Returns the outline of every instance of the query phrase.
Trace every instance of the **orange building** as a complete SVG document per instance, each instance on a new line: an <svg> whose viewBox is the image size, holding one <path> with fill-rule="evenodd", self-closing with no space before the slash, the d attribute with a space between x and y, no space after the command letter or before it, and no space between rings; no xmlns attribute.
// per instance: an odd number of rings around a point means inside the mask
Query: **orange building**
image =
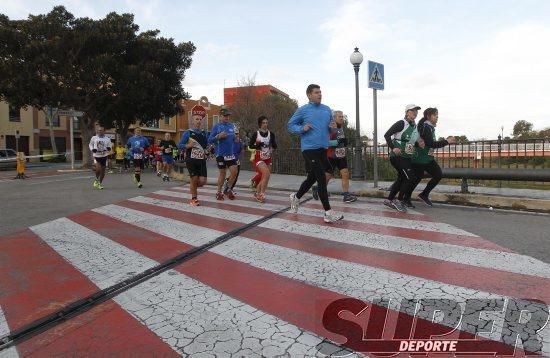
<svg viewBox="0 0 550 358"><path fill-rule="evenodd" d="M271 85L260 85L256 86L234 87L228 88L224 88L224 105L231 107L234 102L237 95L243 93L250 94L257 99L261 98L262 96L270 94L284 97L289 99L289 95Z"/></svg>

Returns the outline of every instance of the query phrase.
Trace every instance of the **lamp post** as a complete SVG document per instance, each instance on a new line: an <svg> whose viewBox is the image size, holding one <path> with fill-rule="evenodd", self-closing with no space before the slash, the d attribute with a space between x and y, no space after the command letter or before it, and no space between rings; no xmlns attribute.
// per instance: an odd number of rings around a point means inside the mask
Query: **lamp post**
<svg viewBox="0 0 550 358"><path fill-rule="evenodd" d="M359 105L359 82L358 78L359 68L363 60L363 56L356 47L350 57L350 61L354 68L355 76L356 105L356 117L355 140L355 150L353 170L352 175L352 179L361 179L363 175L362 166L362 148L360 138L360 128Z"/></svg>

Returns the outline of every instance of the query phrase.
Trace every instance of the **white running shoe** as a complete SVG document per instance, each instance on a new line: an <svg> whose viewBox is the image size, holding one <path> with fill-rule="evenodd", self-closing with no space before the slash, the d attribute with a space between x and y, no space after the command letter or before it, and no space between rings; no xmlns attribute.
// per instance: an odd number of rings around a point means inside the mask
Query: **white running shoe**
<svg viewBox="0 0 550 358"><path fill-rule="evenodd" d="M332 210L328 211L330 212L325 212L324 217L324 222L329 223L335 222L343 219L343 214L340 214L336 213Z"/></svg>
<svg viewBox="0 0 550 358"><path fill-rule="evenodd" d="M299 199L297 198L295 193L291 194L290 195L290 212L295 213L299 212L298 211L299 203Z"/></svg>

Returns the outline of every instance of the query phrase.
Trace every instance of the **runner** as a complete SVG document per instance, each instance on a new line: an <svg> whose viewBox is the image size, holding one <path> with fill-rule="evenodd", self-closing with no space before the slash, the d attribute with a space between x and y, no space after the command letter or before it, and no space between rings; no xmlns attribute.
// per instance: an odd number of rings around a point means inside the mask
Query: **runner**
<svg viewBox="0 0 550 358"><path fill-rule="evenodd" d="M335 213L330 206L327 190L326 179L325 173L330 166L326 154L326 150L328 147L330 128L335 128L336 124L332 120L332 111L328 106L321 104L322 95L319 85L311 84L307 87L306 94L310 102L299 108L290 119L287 125L289 132L300 135L301 139L301 148L305 163L307 174L306 178L301 185L297 193L290 195L291 212L298 213L299 201L305 193L309 191L316 181L318 185L319 196L325 211L324 218L325 222L330 223L343 219L343 215Z"/></svg>
<svg viewBox="0 0 550 358"><path fill-rule="evenodd" d="M116 154L116 166L117 164L119 174L122 173L122 169L124 165L125 152L126 152L124 147L120 141L119 141L115 150Z"/></svg>
<svg viewBox="0 0 550 358"><path fill-rule="evenodd" d="M160 139L156 139L154 144L153 147L154 161L156 162L155 167L156 165L156 173L158 177L160 177L162 173L161 172L163 163L162 162L162 157L161 159L162 152L159 147L160 147L161 140Z"/></svg>
<svg viewBox="0 0 550 358"><path fill-rule="evenodd" d="M185 131L178 145L178 148L185 149L185 161L190 177L190 192L192 197L190 203L193 206L199 206L197 188L205 185L207 180L206 154L205 151L207 147L207 132L200 129L202 124L203 116L199 114L194 114L192 118L193 122L193 129L189 129Z"/></svg>
<svg viewBox="0 0 550 358"><path fill-rule="evenodd" d="M91 138L89 145L89 147L93 155L95 167L95 171L96 179L94 180L93 187L97 189L104 189L102 182L104 178L105 174L105 169L107 164L108 156L112 146L111 141L109 137L105 136L104 132L105 130L103 126L98 126L96 135Z"/></svg>
<svg viewBox="0 0 550 358"><path fill-rule="evenodd" d="M343 198L343 202L348 203L354 202L358 199L356 196L349 193L349 176L350 178L347 162L346 154L347 138L346 140L343 127L344 121L344 116L342 111L333 111L333 118L336 123L336 128L331 128L331 131L329 139L329 149L327 149L327 156L329 161L330 167L326 173L327 184L333 176L335 169L338 169L341 177L342 192ZM313 186L312 189L313 196L315 200L319 199L317 186Z"/></svg>
<svg viewBox="0 0 550 358"><path fill-rule="evenodd" d="M142 188L143 186L141 182L141 172L144 167L144 157L146 149L150 146L147 138L141 136L141 128L137 126L134 130L134 135L128 140L127 147L132 154L133 161L134 165L134 182L137 183L138 188Z"/></svg>
<svg viewBox="0 0 550 358"><path fill-rule="evenodd" d="M242 152L243 147L243 143L240 138L240 135L239 128L235 128L235 139L233 145L233 151L236 159L237 167L237 174L234 182L230 187L229 184L229 178L226 178L225 181L223 193L226 194L230 188L232 190L235 195L235 193L234 188L238 179L240 172L241 165L240 161L240 157Z"/></svg>
<svg viewBox="0 0 550 358"><path fill-rule="evenodd" d="M159 148L162 152L163 172L163 181L170 181L169 177L174 161L173 152L175 147L177 151L176 143L171 139L170 133L165 133L164 139L160 143Z"/></svg>
<svg viewBox="0 0 550 358"><path fill-rule="evenodd" d="M270 176L272 163L272 151L277 148L277 146L274 133L268 130L268 118L262 115L257 119L259 130L253 133L250 139L250 143L249 147L256 150L254 163L257 174L252 180L253 181L257 180L257 191L253 194L257 201L264 203L265 201L265 192L267 188Z"/></svg>
<svg viewBox="0 0 550 358"><path fill-rule="evenodd" d="M410 189L416 180L416 177L412 168L411 159L414 153L416 139L410 140L415 136L416 130L415 120L419 111L418 110L422 108L413 104L408 104L405 109L405 117L393 124L384 136L390 150L390 163L396 170L398 174L397 178L390 188L390 192L386 200L384 200L384 205L402 212L408 211L405 206L401 201L406 193L409 193ZM397 200L395 197L399 192Z"/></svg>
<svg viewBox="0 0 550 358"><path fill-rule="evenodd" d="M220 109L221 121L214 126L208 140L208 144L216 144L216 159L219 172L217 184L216 200L224 200L224 196L222 192L222 187L224 183L226 174L226 168L229 168L230 174L229 181L232 187L234 185L237 174L237 165L235 156L233 152L234 132L235 132L234 125L229 120L230 115L232 114L230 110L226 108ZM228 190L226 194L230 200L234 200L235 196L232 190Z"/></svg>
<svg viewBox="0 0 550 358"><path fill-rule="evenodd" d="M437 108L428 108L424 111L424 115L418 124L418 132L421 140L425 145L421 148L417 148L412 158L412 166L416 176L415 181L404 199L404 204L409 207L415 208L410 200L412 193L423 177L426 170L432 177L422 192L417 197L428 205L433 207L433 204L429 198L429 194L436 186L442 178L442 171L433 154L433 149L441 148L447 145L456 143L456 138L451 136L446 139L438 141L436 139L435 128L438 122L438 112Z"/></svg>

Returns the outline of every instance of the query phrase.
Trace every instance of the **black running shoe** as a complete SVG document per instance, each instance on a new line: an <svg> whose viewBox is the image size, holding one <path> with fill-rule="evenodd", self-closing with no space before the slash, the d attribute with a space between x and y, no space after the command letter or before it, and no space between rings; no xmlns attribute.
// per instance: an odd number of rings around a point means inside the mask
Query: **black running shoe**
<svg viewBox="0 0 550 358"><path fill-rule="evenodd" d="M430 206L433 206L433 204L429 198L427 197L429 196L422 194L424 193L420 193L418 196L418 198L424 202L426 204Z"/></svg>
<svg viewBox="0 0 550 358"><path fill-rule="evenodd" d="M354 195L350 194L343 196L343 202L347 203L351 203L357 201L357 197Z"/></svg>
<svg viewBox="0 0 550 358"><path fill-rule="evenodd" d="M414 209L415 207L412 203L410 199L406 199L408 200L402 200L401 202L405 207L409 208Z"/></svg>

